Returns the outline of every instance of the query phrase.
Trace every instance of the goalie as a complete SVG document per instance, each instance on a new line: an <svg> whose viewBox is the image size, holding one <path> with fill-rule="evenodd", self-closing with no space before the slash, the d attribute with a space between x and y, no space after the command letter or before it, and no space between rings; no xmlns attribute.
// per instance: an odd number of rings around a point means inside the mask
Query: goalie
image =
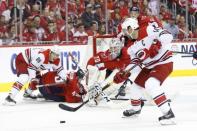
<svg viewBox="0 0 197 131"><path fill-rule="evenodd" d="M91 100L92 101L88 103L96 104L97 106L98 102L98 99L95 99L96 95L97 95L102 92L103 93L101 95L103 99L110 103L110 101L106 94L101 91L103 90L104 86L106 89L109 85L110 82L112 84L114 75L120 70L124 69L130 62L130 58L128 54L127 53L127 47L123 47L123 43L117 38L113 38L110 43L110 47L107 51L103 52L99 52L94 56L89 59L87 65L88 74L87 79L87 84L89 92L88 91L89 96L89 100ZM100 77L102 71L105 71L103 70L108 70L108 72L107 72L104 80L103 81L99 81L99 77ZM107 88L108 92L112 92L113 89L111 88Z"/></svg>

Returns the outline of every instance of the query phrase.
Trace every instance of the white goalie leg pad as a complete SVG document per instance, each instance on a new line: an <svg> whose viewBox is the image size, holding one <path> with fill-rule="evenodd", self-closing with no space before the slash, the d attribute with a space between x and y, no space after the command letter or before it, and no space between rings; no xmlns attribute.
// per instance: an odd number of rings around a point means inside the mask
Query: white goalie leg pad
<svg viewBox="0 0 197 131"><path fill-rule="evenodd" d="M106 88L104 92L105 92L105 94L109 96L110 95L115 92L118 88L120 86L117 86L121 84L115 84L113 81L113 79L115 75L115 74L120 70L116 69L114 70L113 71L103 82L100 82L101 87L103 88L109 84L109 87Z"/></svg>
<svg viewBox="0 0 197 131"><path fill-rule="evenodd" d="M157 98L156 97L161 95L165 95L163 90L161 86L160 85L160 81L153 77L149 78L145 83L145 88L148 94L151 94L149 95L153 98ZM170 110L170 107L168 102L166 102L160 106L159 105L159 110L160 108L161 112L165 114L166 113Z"/></svg>
<svg viewBox="0 0 197 131"><path fill-rule="evenodd" d="M98 68L94 66L90 65L87 66L88 72L88 82L87 83L88 87L90 87L96 83L94 82L97 82L100 75L100 72Z"/></svg>
<svg viewBox="0 0 197 131"><path fill-rule="evenodd" d="M114 83L113 82L114 77L119 70L118 69L114 69L112 73L102 82L100 83L101 87L103 87L107 85L108 84Z"/></svg>
<svg viewBox="0 0 197 131"><path fill-rule="evenodd" d="M118 88L117 84L115 84L113 83L113 79L115 75L115 74L120 70L117 69L113 70L113 71L104 81L100 82L101 87L103 88L109 84L109 87L106 88L105 91L102 91L108 96L115 92ZM104 98L100 95L97 99L98 102L102 100Z"/></svg>

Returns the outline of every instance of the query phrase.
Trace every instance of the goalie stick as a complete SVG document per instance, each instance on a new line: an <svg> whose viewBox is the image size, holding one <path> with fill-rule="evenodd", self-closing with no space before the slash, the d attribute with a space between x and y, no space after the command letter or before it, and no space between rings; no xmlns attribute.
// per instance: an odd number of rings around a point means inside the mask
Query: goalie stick
<svg viewBox="0 0 197 131"><path fill-rule="evenodd" d="M78 110L82 107L89 102L89 99L85 101L78 106L76 107L71 107L65 104L60 103L59 106L59 108L64 110L74 112ZM105 93L103 91L109 87L109 85L110 87L112 83L108 84L102 88L102 90L99 95L98 93L97 96L94 98L97 98L100 94Z"/></svg>

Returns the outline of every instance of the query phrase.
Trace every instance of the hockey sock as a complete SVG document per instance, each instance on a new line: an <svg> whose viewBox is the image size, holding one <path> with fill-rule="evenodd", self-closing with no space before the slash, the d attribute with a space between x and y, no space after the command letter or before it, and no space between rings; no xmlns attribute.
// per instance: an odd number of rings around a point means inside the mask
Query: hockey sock
<svg viewBox="0 0 197 131"><path fill-rule="evenodd" d="M21 83L17 81L17 82L14 83L10 92L10 96L11 98L15 98L15 97L19 92L23 86L23 84L21 84Z"/></svg>
<svg viewBox="0 0 197 131"><path fill-rule="evenodd" d="M131 108L136 111L141 110L141 99L135 100L131 99L131 103L133 107Z"/></svg>
<svg viewBox="0 0 197 131"><path fill-rule="evenodd" d="M145 84L145 88L150 95L153 99L156 104L159 108L163 114L165 114L170 110L170 106L168 102L165 94L163 90L162 91L162 87L160 87L160 81L155 78L152 77L148 79Z"/></svg>
<svg viewBox="0 0 197 131"><path fill-rule="evenodd" d="M132 87L130 88L129 88L128 92L130 96L131 100L131 105L133 106L132 109L136 111L141 110L141 103L142 93L140 87L141 89L141 87L134 83Z"/></svg>

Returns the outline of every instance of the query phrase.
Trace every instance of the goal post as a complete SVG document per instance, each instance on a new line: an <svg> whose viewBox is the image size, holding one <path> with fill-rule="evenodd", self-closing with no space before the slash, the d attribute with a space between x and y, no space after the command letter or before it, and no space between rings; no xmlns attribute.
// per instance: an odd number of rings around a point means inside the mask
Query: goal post
<svg viewBox="0 0 197 131"><path fill-rule="evenodd" d="M93 55L94 55L99 52L102 51L107 51L105 50L109 49L109 44L111 40L111 39L117 37L114 35L97 35L99 36L94 36L93 39Z"/></svg>

